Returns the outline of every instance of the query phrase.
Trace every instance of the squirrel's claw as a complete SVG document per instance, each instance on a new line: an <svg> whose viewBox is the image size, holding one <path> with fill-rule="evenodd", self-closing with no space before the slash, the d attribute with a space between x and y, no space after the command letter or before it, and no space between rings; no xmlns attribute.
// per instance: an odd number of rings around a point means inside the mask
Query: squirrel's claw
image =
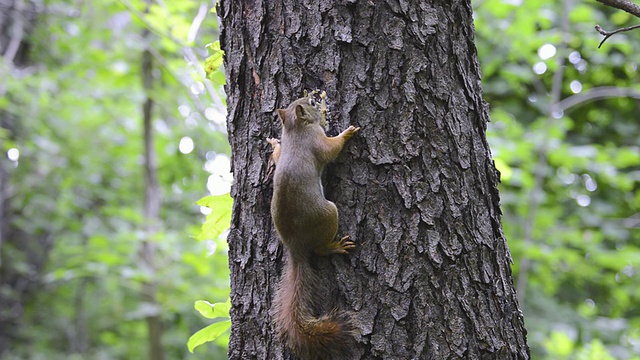
<svg viewBox="0 0 640 360"><path fill-rule="evenodd" d="M349 250L355 249L356 248L356 244L352 241L350 240L350 236L346 235L339 240L334 242L333 245L334 249L333 252L335 253L344 254L348 254Z"/></svg>

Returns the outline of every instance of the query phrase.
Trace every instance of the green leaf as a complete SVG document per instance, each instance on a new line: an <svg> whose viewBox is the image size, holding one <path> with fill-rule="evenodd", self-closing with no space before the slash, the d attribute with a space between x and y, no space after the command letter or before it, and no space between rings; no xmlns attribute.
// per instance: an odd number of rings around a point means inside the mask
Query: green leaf
<svg viewBox="0 0 640 360"><path fill-rule="evenodd" d="M205 61L205 66L204 66L207 78L211 79L218 70L219 70L223 63L223 59L224 51L221 50L219 41L215 41L215 42L207 44L206 47L212 51L212 55L209 56Z"/></svg>
<svg viewBox="0 0 640 360"><path fill-rule="evenodd" d="M197 205L204 206L209 208L215 210L220 207L226 207L230 204L231 198L229 194L217 196L207 196L202 198L196 202Z"/></svg>
<svg viewBox="0 0 640 360"><path fill-rule="evenodd" d="M190 352L193 353L193 350L197 347L208 342L214 341L216 339L230 328L231 324L230 319L225 321L217 322L210 325L200 330L194 334L190 337L187 344Z"/></svg>
<svg viewBox="0 0 640 360"><path fill-rule="evenodd" d="M199 300L195 302L194 307L201 315L205 317L210 319L221 318L229 318L229 311L231 307L230 298L224 303L215 303L213 304L205 300Z"/></svg>
<svg viewBox="0 0 640 360"><path fill-rule="evenodd" d="M217 238L221 234L228 229L231 221L231 209L233 201L229 194L218 196L206 196L195 203L198 205L206 207L213 211L207 216L199 234L196 235L196 239L200 240L213 239Z"/></svg>

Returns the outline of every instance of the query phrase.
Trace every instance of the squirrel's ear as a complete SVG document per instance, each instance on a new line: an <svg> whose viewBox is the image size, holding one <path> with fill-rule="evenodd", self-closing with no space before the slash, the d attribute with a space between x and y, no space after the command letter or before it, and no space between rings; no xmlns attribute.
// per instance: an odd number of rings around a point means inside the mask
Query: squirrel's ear
<svg viewBox="0 0 640 360"><path fill-rule="evenodd" d="M286 117L286 110L284 109L277 109L278 114L282 121L283 122L285 121Z"/></svg>
<svg viewBox="0 0 640 360"><path fill-rule="evenodd" d="M306 119L306 112L303 106L301 105L297 105L295 108L296 117L299 119Z"/></svg>

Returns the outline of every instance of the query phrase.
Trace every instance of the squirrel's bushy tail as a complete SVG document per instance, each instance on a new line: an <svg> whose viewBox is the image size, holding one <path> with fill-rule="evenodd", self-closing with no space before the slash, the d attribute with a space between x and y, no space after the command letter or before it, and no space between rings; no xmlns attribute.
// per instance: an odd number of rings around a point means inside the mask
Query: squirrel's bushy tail
<svg viewBox="0 0 640 360"><path fill-rule="evenodd" d="M324 307L328 297L326 293L321 293L317 287L321 284L314 270L310 268L309 264L302 262L294 263L289 256L284 270L279 288L274 299L273 316L275 326L281 340L296 354L302 359L349 359L353 343L354 326L350 315L346 312L334 310L319 316L313 316Z"/></svg>

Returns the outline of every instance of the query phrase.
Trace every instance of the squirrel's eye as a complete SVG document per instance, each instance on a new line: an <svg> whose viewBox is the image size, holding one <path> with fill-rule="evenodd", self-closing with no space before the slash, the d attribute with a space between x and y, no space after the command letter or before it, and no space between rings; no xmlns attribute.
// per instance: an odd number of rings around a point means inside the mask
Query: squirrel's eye
<svg viewBox="0 0 640 360"><path fill-rule="evenodd" d="M309 104L313 107L317 106L316 105L316 103L314 99L313 98L309 98Z"/></svg>

